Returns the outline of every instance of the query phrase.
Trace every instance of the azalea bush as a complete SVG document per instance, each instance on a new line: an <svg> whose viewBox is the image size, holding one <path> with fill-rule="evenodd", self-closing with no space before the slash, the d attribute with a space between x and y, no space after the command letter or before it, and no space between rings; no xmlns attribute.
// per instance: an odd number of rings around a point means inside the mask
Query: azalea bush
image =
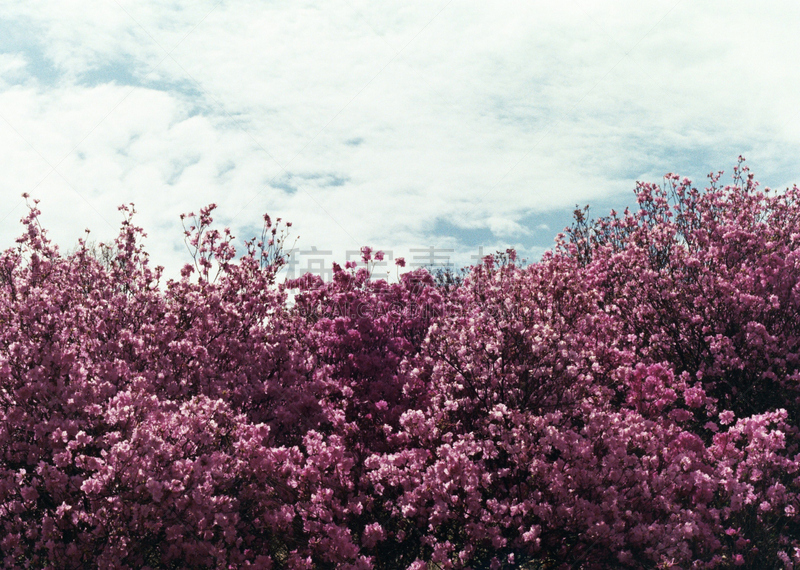
<svg viewBox="0 0 800 570"><path fill-rule="evenodd" d="M591 220L585 209L538 263L521 264L512 249L486 258L463 275L442 276L419 270L402 273L396 283L372 279L371 269L384 255L364 247L360 264L335 265L330 283L310 274L280 283L289 225L265 215L262 235L248 242L238 260L232 234L213 228L213 205L183 218L191 259L178 280L162 282L162 267L150 268L132 206L124 206L120 236L98 248L81 239L75 252L62 255L39 223L38 202L31 204L17 245L0 254L0 560L5 568L284 568L288 569L611 568L800 568L800 188L763 192L741 159L728 186L715 173L704 191L671 174L662 185L637 184L638 209Z"/></svg>

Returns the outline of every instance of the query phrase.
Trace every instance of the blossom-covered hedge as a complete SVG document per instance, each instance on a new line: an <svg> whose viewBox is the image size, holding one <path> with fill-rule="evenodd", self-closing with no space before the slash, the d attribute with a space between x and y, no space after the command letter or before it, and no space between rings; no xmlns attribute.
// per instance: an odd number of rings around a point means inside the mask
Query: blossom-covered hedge
<svg viewBox="0 0 800 570"><path fill-rule="evenodd" d="M47 239L34 201L17 246L0 254L0 560L5 568L413 568L794 568L800 563L800 189L763 193L740 160L732 185L722 187L716 174L704 192L669 174L663 186L642 183L635 189L640 209L590 221L585 212L540 262L520 267L512 250L486 259L461 280L442 283L422 269L402 274L398 283L370 279L369 265L383 255L364 247L362 265L335 266L331 283L310 275L278 285L286 232L266 215L261 241L246 242L246 255L237 260L230 232L211 229L213 205L202 210L185 232L195 262L184 267L181 280L161 283L161 268L151 269L129 206L117 241L96 249L83 242L67 256Z"/></svg>

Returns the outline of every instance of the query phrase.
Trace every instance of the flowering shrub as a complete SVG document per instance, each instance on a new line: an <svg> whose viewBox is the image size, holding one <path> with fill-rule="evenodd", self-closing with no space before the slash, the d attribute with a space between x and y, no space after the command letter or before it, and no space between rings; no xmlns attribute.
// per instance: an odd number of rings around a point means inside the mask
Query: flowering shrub
<svg viewBox="0 0 800 570"><path fill-rule="evenodd" d="M125 207L118 239L97 249L82 240L73 254L62 255L39 224L37 202L32 203L16 246L0 254L0 560L5 568L339 568L348 569L509 568L796 568L800 561L800 189L763 193L741 160L728 187L715 174L704 192L669 174L663 187L642 183L636 189L639 209L590 221L585 210L538 264L518 265L513 251L491 256L457 280L413 270L394 283L371 279L371 266L384 255L364 247L360 264L335 265L331 283L310 275L278 285L287 228L265 216L263 232L237 261L231 232L212 229L213 205L182 218L192 259L178 280L161 284L162 268L150 268L132 207Z"/></svg>

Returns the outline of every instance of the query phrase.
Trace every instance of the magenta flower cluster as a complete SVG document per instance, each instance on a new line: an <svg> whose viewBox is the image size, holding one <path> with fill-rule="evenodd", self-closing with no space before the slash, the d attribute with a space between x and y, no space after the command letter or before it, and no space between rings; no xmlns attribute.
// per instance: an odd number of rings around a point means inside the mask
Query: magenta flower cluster
<svg viewBox="0 0 800 570"><path fill-rule="evenodd" d="M404 569L799 568L800 553L800 189L762 192L741 160L728 187L714 174L709 188L698 192L687 179L667 175L664 186L642 183L636 188L639 209L594 220L577 210L575 223L540 262L519 266L512 251L487 258L454 286L442 287L424 270L403 273L398 284L370 278L370 266L383 255L364 247L361 265L335 266L331 283L310 275L277 285L287 227L264 217L264 230L238 260L231 233L212 229L213 205L183 219L192 259L178 280L160 284L161 268L151 269L129 206L118 239L97 249L82 239L76 252L63 256L41 227L35 201L16 246L0 254L0 561L4 568L169 568Z"/></svg>

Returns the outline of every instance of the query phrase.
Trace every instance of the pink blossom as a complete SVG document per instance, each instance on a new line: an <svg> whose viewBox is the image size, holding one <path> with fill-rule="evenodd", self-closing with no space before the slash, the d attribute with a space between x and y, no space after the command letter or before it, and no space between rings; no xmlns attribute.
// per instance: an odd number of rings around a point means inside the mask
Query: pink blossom
<svg viewBox="0 0 800 570"><path fill-rule="evenodd" d="M402 274L396 284L374 279L352 261L336 269L330 283L310 274L279 284L287 227L265 215L261 236L248 241L239 260L231 232L213 228L213 204L182 218L190 259L179 280L160 283L162 268L151 268L131 206L121 206L122 228L116 240L95 248L83 239L74 253L64 255L48 238L33 200L15 246L0 254L0 553L4 566L61 567L380 568L507 568L561 564L565 567L773 568L800 565L797 506L800 502L800 351L800 233L800 188L767 194L740 162L728 187L714 174L704 191L677 175L636 186L638 208L590 221L584 209L540 262L518 266L512 249L490 256L448 285L422 269ZM362 260L380 262L382 253L364 247Z"/></svg>

